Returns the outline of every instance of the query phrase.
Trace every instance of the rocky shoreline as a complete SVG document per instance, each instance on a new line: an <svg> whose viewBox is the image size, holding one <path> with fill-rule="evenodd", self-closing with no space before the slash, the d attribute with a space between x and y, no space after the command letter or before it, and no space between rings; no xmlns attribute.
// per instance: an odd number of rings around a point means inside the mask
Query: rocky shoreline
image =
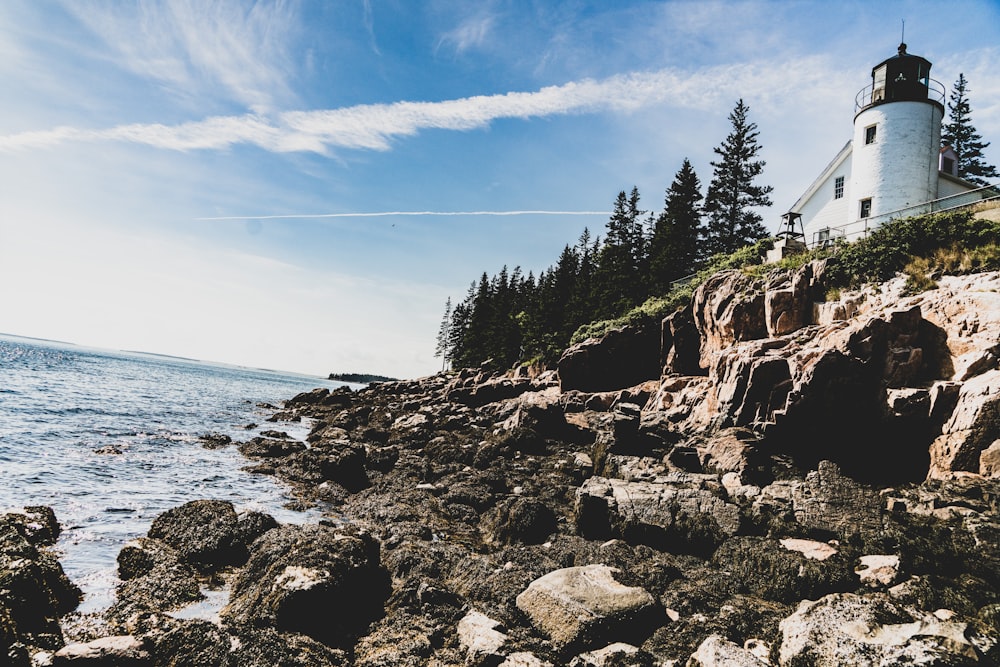
<svg viewBox="0 0 1000 667"><path fill-rule="evenodd" d="M937 289L908 297L901 279L824 302L823 263L757 280L736 272L721 273L697 290L691 304L657 326L620 330L567 350L557 370L499 374L470 370L352 390L317 390L292 398L272 418L276 428L242 444L207 436L205 446L238 446L255 473L276 476L292 486L299 503L325 508L329 518L310 526L279 525L270 517L206 498L157 516L147 535L121 549L116 603L101 617L73 615L79 594L49 551L59 525L46 507L0 517L0 641L12 665L506 665L668 665L709 666L892 665L993 665L1000 657L1000 273L941 278ZM175 615L213 586L229 593L217 622ZM305 443L285 437L280 422L311 419L312 429Z"/></svg>

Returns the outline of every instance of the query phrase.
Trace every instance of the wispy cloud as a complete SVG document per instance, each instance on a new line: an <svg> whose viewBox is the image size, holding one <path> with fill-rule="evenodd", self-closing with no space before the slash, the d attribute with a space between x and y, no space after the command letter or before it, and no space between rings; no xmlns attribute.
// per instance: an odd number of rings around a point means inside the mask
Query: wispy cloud
<svg viewBox="0 0 1000 667"><path fill-rule="evenodd" d="M289 95L284 73L290 69L288 49L297 22L287 2L260 3L241 0L208 3L197 0L174 0L170 2L88 3L68 0L64 6L105 43L117 64L143 77L155 80L181 97L197 97L222 90L238 102L256 110L272 109L276 100Z"/></svg>
<svg viewBox="0 0 1000 667"><path fill-rule="evenodd" d="M65 127L0 136L0 152L52 147L70 141L121 141L178 151L226 149L236 145L252 145L272 152L312 152L324 154L337 149L389 151L393 141L431 129L466 131L483 128L500 119L529 119L560 115L609 111L628 112L658 103L671 107L712 111L727 108L741 95L753 104L780 104L793 92L800 105L811 96L827 101L832 82L823 63L811 57L780 68L765 62L716 67L690 72L670 68L657 71L622 74L600 80L586 79L534 91L478 96L435 102L403 102L354 106L329 110L283 112L272 116L257 113L219 117L175 125L151 124L132 124L97 130Z"/></svg>
<svg viewBox="0 0 1000 667"><path fill-rule="evenodd" d="M313 214L288 214L245 216L228 216L200 217L195 219L201 221L262 220L289 219L363 218L388 217L441 217L474 216L514 216L537 215L566 216L605 216L610 215L610 211L564 211L542 210L511 210L509 211L397 211L375 212L352 212Z"/></svg>
<svg viewBox="0 0 1000 667"><path fill-rule="evenodd" d="M438 42L438 46L447 45L451 46L457 53L461 54L472 48L482 46L487 40L494 28L496 21L496 17L490 13L465 20L460 25L444 34Z"/></svg>
<svg viewBox="0 0 1000 667"><path fill-rule="evenodd" d="M368 35L370 45L373 52L377 55L381 55L376 39L374 25L374 17L371 4L371 0L363 0L363 22Z"/></svg>

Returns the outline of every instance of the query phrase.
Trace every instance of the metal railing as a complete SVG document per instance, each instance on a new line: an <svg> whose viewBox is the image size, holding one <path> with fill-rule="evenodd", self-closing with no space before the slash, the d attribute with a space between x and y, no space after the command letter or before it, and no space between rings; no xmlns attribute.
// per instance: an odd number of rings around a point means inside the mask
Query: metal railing
<svg viewBox="0 0 1000 667"><path fill-rule="evenodd" d="M861 89L856 96L854 110L855 116L861 110L870 106L895 101L922 101L927 100L938 104L944 107L946 96L946 88L941 82L934 79L923 79L916 85L926 89L927 93L925 98L906 97L892 100L877 96L874 82ZM885 84L883 83L879 90L884 90Z"/></svg>
<svg viewBox="0 0 1000 667"><path fill-rule="evenodd" d="M837 243L865 238L870 231L891 220L951 210L991 201L1000 200L1000 183L949 196L903 208L878 215L859 219L843 225L821 229L813 233L813 238L807 241L807 245L810 249L818 247L826 247Z"/></svg>

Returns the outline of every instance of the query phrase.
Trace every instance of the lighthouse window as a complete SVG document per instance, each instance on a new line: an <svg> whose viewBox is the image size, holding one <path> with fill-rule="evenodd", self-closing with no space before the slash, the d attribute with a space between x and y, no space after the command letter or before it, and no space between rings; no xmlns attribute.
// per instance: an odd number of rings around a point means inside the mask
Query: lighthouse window
<svg viewBox="0 0 1000 667"><path fill-rule="evenodd" d="M844 184L845 176L839 176L835 178L834 191L834 198L837 199L844 197Z"/></svg>
<svg viewBox="0 0 1000 667"><path fill-rule="evenodd" d="M860 211L859 218L866 218L870 216L871 212L871 208L872 202L871 198L867 198L860 201Z"/></svg>
<svg viewBox="0 0 1000 667"><path fill-rule="evenodd" d="M873 125L865 128L865 145L871 144L875 142L876 134L876 125Z"/></svg>

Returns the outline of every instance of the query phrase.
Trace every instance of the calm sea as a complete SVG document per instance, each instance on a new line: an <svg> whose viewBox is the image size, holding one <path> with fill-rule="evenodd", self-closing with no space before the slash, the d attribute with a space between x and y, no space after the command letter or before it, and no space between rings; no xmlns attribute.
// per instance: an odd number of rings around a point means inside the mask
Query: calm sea
<svg viewBox="0 0 1000 667"><path fill-rule="evenodd" d="M145 534L153 518L165 510L191 500L206 498L229 500L240 509L264 510L283 522L311 521L318 517L288 510L283 507L291 498L286 489L270 477L246 473L240 469L248 463L232 446L214 450L202 447L199 436L210 433L228 434L234 441L247 440L263 429L281 429L298 438L305 437L306 424L276 424L265 421L271 412L264 404L279 405L282 400L319 386L335 387L340 384L307 377L139 354L108 352L0 335L0 510L33 505L51 505L64 529L58 545L64 570L86 593L81 611L96 611L109 605L116 581L116 554L127 540Z"/></svg>

